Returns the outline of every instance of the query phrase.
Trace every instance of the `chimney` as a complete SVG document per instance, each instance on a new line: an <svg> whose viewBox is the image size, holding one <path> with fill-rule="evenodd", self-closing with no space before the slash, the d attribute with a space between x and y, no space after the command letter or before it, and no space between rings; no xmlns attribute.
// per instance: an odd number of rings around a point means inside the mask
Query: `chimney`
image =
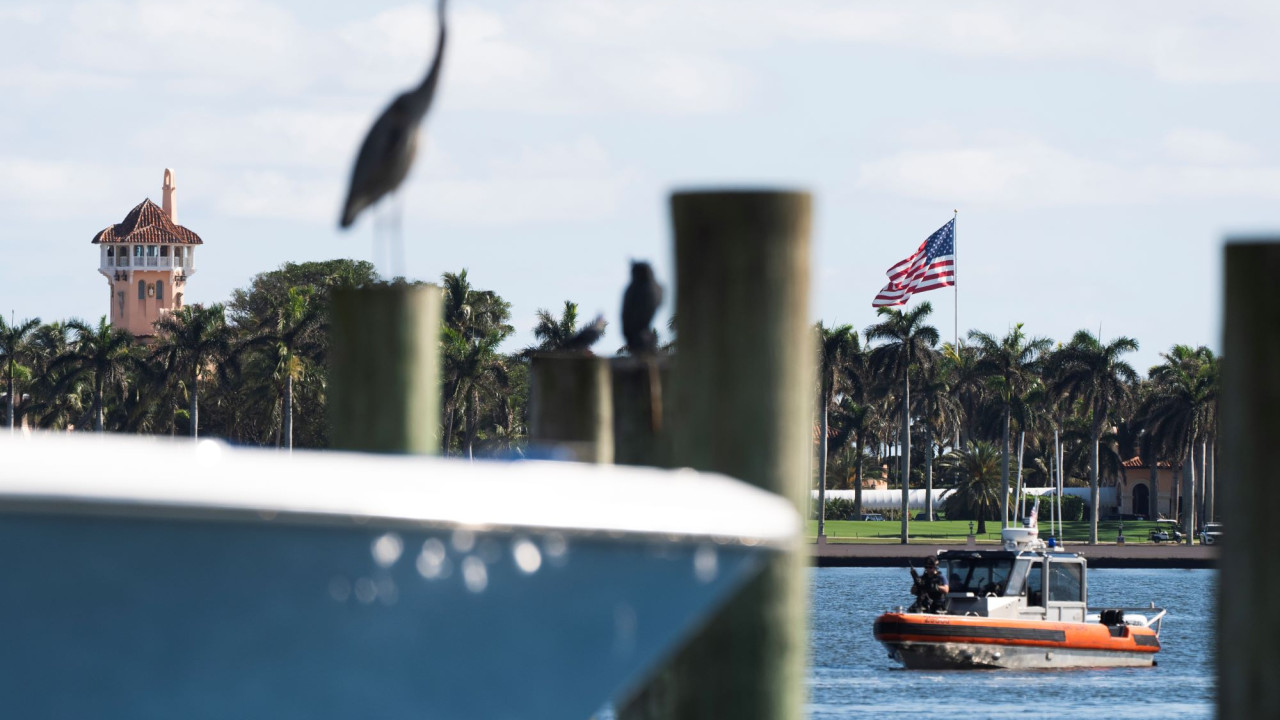
<svg viewBox="0 0 1280 720"><path fill-rule="evenodd" d="M174 179L174 172L167 167L164 172L164 177L162 189L162 208L165 213L173 223L177 224L176 209L176 187Z"/></svg>

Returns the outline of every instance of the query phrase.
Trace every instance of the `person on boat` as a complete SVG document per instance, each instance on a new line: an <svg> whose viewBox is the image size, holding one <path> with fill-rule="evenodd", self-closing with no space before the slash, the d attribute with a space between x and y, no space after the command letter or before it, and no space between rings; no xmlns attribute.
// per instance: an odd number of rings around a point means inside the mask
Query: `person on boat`
<svg viewBox="0 0 1280 720"><path fill-rule="evenodd" d="M909 607L909 612L946 613L949 608L949 586L945 578L938 570L936 557L931 555L925 558L924 565L924 575L915 579L911 591L916 597L916 601Z"/></svg>

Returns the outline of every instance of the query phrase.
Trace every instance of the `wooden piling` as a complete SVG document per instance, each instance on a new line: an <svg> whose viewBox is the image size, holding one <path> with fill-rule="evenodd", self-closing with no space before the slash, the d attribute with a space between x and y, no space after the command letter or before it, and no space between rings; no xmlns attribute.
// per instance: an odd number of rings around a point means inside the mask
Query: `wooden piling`
<svg viewBox="0 0 1280 720"><path fill-rule="evenodd" d="M334 291L333 298L327 404L331 431L331 444L335 449L437 455L440 451L440 343L443 302L440 287L433 285L383 284L369 287Z"/></svg>
<svg viewBox="0 0 1280 720"><path fill-rule="evenodd" d="M614 463L622 465L667 466L669 462L664 415L664 389L670 387L669 357L624 357L611 359L614 448Z"/></svg>
<svg viewBox="0 0 1280 720"><path fill-rule="evenodd" d="M531 445L563 452L571 460L608 464L614 462L613 425L613 407L608 360L594 355L559 353L540 353L532 357L530 371L529 432Z"/></svg>
<svg viewBox="0 0 1280 720"><path fill-rule="evenodd" d="M808 314L810 198L805 192L680 192L672 198L677 267L677 350L672 371L670 426L673 464L728 474L789 498L801 512L807 487L808 456L813 445L814 351ZM621 707L621 718L685 718L786 719L802 717L806 644L806 561L798 538L795 548L768 561L767 567L724 607L648 686Z"/></svg>
<svg viewBox="0 0 1280 720"><path fill-rule="evenodd" d="M1268 717L1280 707L1280 683L1276 683L1275 649L1280 642L1280 622L1271 603L1280 591L1280 578L1273 568L1274 514L1280 503L1280 472L1275 461L1275 438L1280 436L1280 296L1274 290L1280 267L1280 237L1263 241L1228 242L1225 252L1225 294L1220 423L1221 460L1219 508L1229 535L1219 556L1217 659L1218 718ZM1185 499L1184 507L1193 506L1192 498Z"/></svg>

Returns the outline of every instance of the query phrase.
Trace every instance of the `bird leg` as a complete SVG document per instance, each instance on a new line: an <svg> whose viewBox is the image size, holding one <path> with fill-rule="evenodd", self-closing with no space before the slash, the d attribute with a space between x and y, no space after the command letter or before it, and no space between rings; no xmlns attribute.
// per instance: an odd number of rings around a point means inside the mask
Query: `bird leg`
<svg viewBox="0 0 1280 720"><path fill-rule="evenodd" d="M386 267L384 263L384 251L386 235L387 220L384 208L374 208L373 215L374 215L372 249L370 260L378 271L385 271Z"/></svg>
<svg viewBox="0 0 1280 720"><path fill-rule="evenodd" d="M403 237L403 219L404 207L403 194L399 192L392 192L389 213L391 221L391 234L389 240L389 262L392 279L405 276L405 257Z"/></svg>

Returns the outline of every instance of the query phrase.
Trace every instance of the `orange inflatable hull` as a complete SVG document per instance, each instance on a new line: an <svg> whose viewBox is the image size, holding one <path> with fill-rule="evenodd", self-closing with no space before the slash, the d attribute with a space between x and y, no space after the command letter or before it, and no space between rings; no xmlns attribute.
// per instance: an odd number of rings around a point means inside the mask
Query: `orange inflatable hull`
<svg viewBox="0 0 1280 720"><path fill-rule="evenodd" d="M1129 625L1109 626L1098 623L1002 619L997 618L906 613L885 613L875 620L874 635L888 650L891 658L909 668L920 669L1097 667L1112 666L1151 666L1161 646L1157 634L1149 628Z"/></svg>

